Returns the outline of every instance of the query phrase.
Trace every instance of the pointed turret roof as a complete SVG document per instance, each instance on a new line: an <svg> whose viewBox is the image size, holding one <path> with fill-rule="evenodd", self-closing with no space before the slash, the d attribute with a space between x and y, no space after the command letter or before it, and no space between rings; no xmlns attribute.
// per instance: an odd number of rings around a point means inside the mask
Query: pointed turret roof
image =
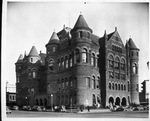
<svg viewBox="0 0 150 121"><path fill-rule="evenodd" d="M48 43L59 43L59 38L56 32L53 32L53 33Z"/></svg>
<svg viewBox="0 0 150 121"><path fill-rule="evenodd" d="M22 62L23 60L23 55L21 53L17 61L18 62Z"/></svg>
<svg viewBox="0 0 150 121"><path fill-rule="evenodd" d="M32 46L31 50L30 51L28 56L30 57L32 56L36 57L34 56L39 57L39 55L35 47L36 46Z"/></svg>
<svg viewBox="0 0 150 121"><path fill-rule="evenodd" d="M90 30L92 33L92 31L89 27L84 18L83 15L80 14L77 20L75 26L74 24L74 29L78 29L82 28Z"/></svg>
<svg viewBox="0 0 150 121"><path fill-rule="evenodd" d="M128 45L129 43L129 48L132 49L138 49L135 44L131 38L129 38Z"/></svg>

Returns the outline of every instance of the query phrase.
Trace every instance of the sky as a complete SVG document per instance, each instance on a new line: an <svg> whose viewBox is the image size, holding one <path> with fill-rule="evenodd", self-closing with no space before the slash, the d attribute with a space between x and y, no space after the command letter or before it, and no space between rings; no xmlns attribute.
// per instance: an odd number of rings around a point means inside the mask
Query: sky
<svg viewBox="0 0 150 121"><path fill-rule="evenodd" d="M15 64L18 59L20 54L29 53L33 45L35 46L39 53L41 49L43 53L46 53L46 50L45 46L48 42L53 32L58 32L63 29L64 24L67 27L73 28L80 14L82 14L90 28L93 30L93 34L97 34L101 38L104 34L105 29L108 34L114 31L116 26L123 43L125 44L127 40L131 37L136 45L140 49L139 58L139 85L143 81L148 79L148 69L146 64L149 59L149 5L145 3L133 3L129 2L127 3L123 3L115 2L117 3L105 2L60 2L45 2L8 2L7 7L5 23L6 27L4 30L4 40L2 40L2 78L3 82L7 81L11 84L15 84L16 82Z"/></svg>

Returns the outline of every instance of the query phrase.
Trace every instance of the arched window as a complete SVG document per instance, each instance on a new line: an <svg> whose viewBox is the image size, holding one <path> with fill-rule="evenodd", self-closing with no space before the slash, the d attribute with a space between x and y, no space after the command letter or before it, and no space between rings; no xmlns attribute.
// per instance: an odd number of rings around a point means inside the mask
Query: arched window
<svg viewBox="0 0 150 121"><path fill-rule="evenodd" d="M82 51L82 61L83 63L87 63L87 50L84 48Z"/></svg>
<svg viewBox="0 0 150 121"><path fill-rule="evenodd" d="M112 88L114 91L114 83L112 83Z"/></svg>
<svg viewBox="0 0 150 121"><path fill-rule="evenodd" d="M117 82L115 85L115 89L117 90Z"/></svg>
<svg viewBox="0 0 150 121"><path fill-rule="evenodd" d="M100 86L100 78L101 77L97 76L97 86L98 90Z"/></svg>
<svg viewBox="0 0 150 121"><path fill-rule="evenodd" d="M130 85L128 80L128 93L130 90Z"/></svg>
<svg viewBox="0 0 150 121"><path fill-rule="evenodd" d="M121 89L123 92L123 84L121 84Z"/></svg>
<svg viewBox="0 0 150 121"><path fill-rule="evenodd" d="M113 69L113 66L114 60L112 55L110 55L108 61L108 67L111 69Z"/></svg>
<svg viewBox="0 0 150 121"><path fill-rule="evenodd" d="M70 84L70 88L74 87L73 86L72 78L71 77L69 78Z"/></svg>
<svg viewBox="0 0 150 121"><path fill-rule="evenodd" d="M120 90L120 84L118 84L118 90Z"/></svg>
<svg viewBox="0 0 150 121"><path fill-rule="evenodd" d="M69 62L71 68L72 66L72 62L73 64L72 59L72 55L70 53L69 58Z"/></svg>
<svg viewBox="0 0 150 121"><path fill-rule="evenodd" d="M120 67L122 71L125 71L125 60L123 59L121 59L121 62Z"/></svg>
<svg viewBox="0 0 150 121"><path fill-rule="evenodd" d="M91 65L94 66L95 66L95 55L96 54L92 53L91 60Z"/></svg>
<svg viewBox="0 0 150 121"><path fill-rule="evenodd" d="M61 64L60 65L60 60L58 58L58 70L60 70Z"/></svg>
<svg viewBox="0 0 150 121"><path fill-rule="evenodd" d="M64 81L64 79L61 80L62 86L62 90L64 90L64 84L65 86Z"/></svg>
<svg viewBox="0 0 150 121"><path fill-rule="evenodd" d="M62 56L61 61L61 65L63 69L64 67L64 58Z"/></svg>
<svg viewBox="0 0 150 121"><path fill-rule="evenodd" d="M36 78L36 69L33 69L33 78Z"/></svg>
<svg viewBox="0 0 150 121"><path fill-rule="evenodd" d="M124 83L124 91L126 91L126 85Z"/></svg>
<svg viewBox="0 0 150 121"><path fill-rule="evenodd" d="M136 63L133 63L132 66L132 73L134 74L138 74L138 69L136 68L138 68Z"/></svg>
<svg viewBox="0 0 150 121"><path fill-rule="evenodd" d="M28 69L28 78L31 78L32 76L31 69Z"/></svg>
<svg viewBox="0 0 150 121"><path fill-rule="evenodd" d="M34 88L31 88L31 92L33 95L34 91Z"/></svg>
<svg viewBox="0 0 150 121"><path fill-rule="evenodd" d="M111 89L111 83L109 81L109 89Z"/></svg>
<svg viewBox="0 0 150 121"><path fill-rule="evenodd" d="M54 53L56 51L56 47L55 47L52 48Z"/></svg>
<svg viewBox="0 0 150 121"><path fill-rule="evenodd" d="M92 88L95 89L96 87L96 83L95 76L92 76Z"/></svg>
<svg viewBox="0 0 150 121"><path fill-rule="evenodd" d="M65 60L65 68L68 68L68 57L66 55Z"/></svg>
<svg viewBox="0 0 150 121"><path fill-rule="evenodd" d="M80 53L79 49L76 49L75 52L75 61L76 63L80 63Z"/></svg>
<svg viewBox="0 0 150 121"><path fill-rule="evenodd" d="M115 69L119 70L119 58L117 57L116 56L114 65Z"/></svg>
<svg viewBox="0 0 150 121"><path fill-rule="evenodd" d="M49 61L49 65L48 65L50 70L52 71L53 69L54 62L55 61L51 60Z"/></svg>

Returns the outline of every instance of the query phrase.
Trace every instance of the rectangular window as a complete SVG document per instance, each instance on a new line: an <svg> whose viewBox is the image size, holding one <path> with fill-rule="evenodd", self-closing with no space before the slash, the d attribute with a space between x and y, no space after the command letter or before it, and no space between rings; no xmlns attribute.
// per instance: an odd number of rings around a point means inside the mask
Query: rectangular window
<svg viewBox="0 0 150 121"><path fill-rule="evenodd" d="M112 78L114 78L114 76L113 72L109 71L109 76L110 80Z"/></svg>
<svg viewBox="0 0 150 121"><path fill-rule="evenodd" d="M108 61L109 65L109 68L112 69L113 69L113 61L111 60Z"/></svg>
<svg viewBox="0 0 150 121"><path fill-rule="evenodd" d="M89 88L90 88L90 77L86 77L86 87Z"/></svg>
<svg viewBox="0 0 150 121"><path fill-rule="evenodd" d="M115 73L115 78L118 79L120 78L119 73Z"/></svg>

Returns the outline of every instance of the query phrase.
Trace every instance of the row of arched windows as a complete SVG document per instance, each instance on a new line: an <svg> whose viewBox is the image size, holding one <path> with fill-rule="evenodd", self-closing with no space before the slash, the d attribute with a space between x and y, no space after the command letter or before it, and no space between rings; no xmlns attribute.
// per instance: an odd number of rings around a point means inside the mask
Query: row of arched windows
<svg viewBox="0 0 150 121"><path fill-rule="evenodd" d="M58 105L70 105L68 104L73 105L77 103L77 99L76 95L62 95L57 97L59 98L57 99L58 101Z"/></svg>
<svg viewBox="0 0 150 121"><path fill-rule="evenodd" d="M121 58L121 62L119 58L119 57L116 56L114 60L114 57L111 55L109 55L108 58L108 65L109 69L113 69L118 70L125 71L125 65L126 63L124 58Z"/></svg>
<svg viewBox="0 0 150 121"><path fill-rule="evenodd" d="M122 90L120 91L126 91L127 89L126 90L126 85L124 84L122 84L115 83L111 82L113 83L109 82L109 89L112 90L120 90L118 91Z"/></svg>
<svg viewBox="0 0 150 121"><path fill-rule="evenodd" d="M64 78L60 79L59 78L57 84L58 82L58 91L63 91L73 88L71 89L76 89L77 87L77 78L76 77L72 78L73 77L67 78L67 76L64 80Z"/></svg>
<svg viewBox="0 0 150 121"><path fill-rule="evenodd" d="M77 48L76 48L74 53L72 52L69 56L67 55L64 57L59 58L57 61L58 66L58 70L68 68L73 66L73 64L82 63L88 63L95 67L97 67L97 64L98 54L95 54L93 51L92 53L85 48L84 48L81 50ZM49 62L49 68L52 72L54 68L54 63L55 63L53 59L50 59Z"/></svg>
<svg viewBox="0 0 150 121"><path fill-rule="evenodd" d="M122 53L122 47L114 44L112 44L112 50L116 52Z"/></svg>
<svg viewBox="0 0 150 121"><path fill-rule="evenodd" d="M86 77L86 88L99 89L100 87L100 77L98 75L97 78L93 75L92 78L88 77Z"/></svg>
<svg viewBox="0 0 150 121"><path fill-rule="evenodd" d="M37 74L36 69L28 69L28 78L36 78L37 76Z"/></svg>

